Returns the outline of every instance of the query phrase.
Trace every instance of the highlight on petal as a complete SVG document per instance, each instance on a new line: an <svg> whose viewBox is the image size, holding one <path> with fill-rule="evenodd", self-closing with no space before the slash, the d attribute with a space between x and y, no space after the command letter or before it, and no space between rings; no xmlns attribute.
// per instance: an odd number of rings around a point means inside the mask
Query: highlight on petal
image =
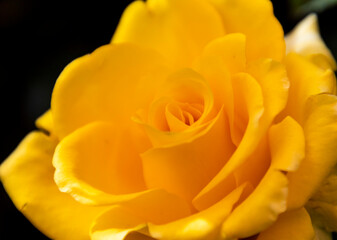
<svg viewBox="0 0 337 240"><path fill-rule="evenodd" d="M317 14L310 14L304 19L285 37L287 53L295 52L303 56L310 57L313 55L321 54L328 60L329 66L332 70L336 70L336 62L333 56L330 51L326 46L323 40L320 35L319 30L317 19Z"/></svg>
<svg viewBox="0 0 337 240"><path fill-rule="evenodd" d="M143 230L147 228L146 224L142 218L136 215L132 212L126 208L118 205L115 205L110 209L106 211L97 218L94 222L90 231L92 240L102 240L106 239L123 240L127 237L126 236L133 232Z"/></svg>
<svg viewBox="0 0 337 240"><path fill-rule="evenodd" d="M263 58L256 61L249 63L247 67L247 71L250 75L254 77L261 87L263 96L265 109L265 113L268 117L268 118L272 119L284 109L287 103L288 97L289 86L289 82L286 70L284 65L271 59L265 59Z"/></svg>
<svg viewBox="0 0 337 240"><path fill-rule="evenodd" d="M175 240L184 239L188 240L189 239L206 239L213 240L220 238L219 233L219 229L222 223L228 216L231 212L234 206L239 200L245 189L247 185L243 184L237 188L220 201L214 205L207 209L197 213L185 218L165 224L161 225L157 225L149 223L148 225L151 236L157 239L170 239Z"/></svg>
<svg viewBox="0 0 337 240"><path fill-rule="evenodd" d="M304 131L306 142L306 148L305 159L301 164L298 170L293 173L288 173L289 182L289 191L288 208L291 209L298 208L304 205L316 191L330 173L332 168L337 164L337 155L336 151L337 147L337 96L326 94L321 94L310 97L307 102L305 110L304 125Z"/></svg>
<svg viewBox="0 0 337 240"><path fill-rule="evenodd" d="M310 217L306 210L303 207L297 210L286 212L280 215L276 222L270 227L266 230L259 234L257 240L272 240L276 237L277 239L298 240L312 240L316 239L314 230L311 221ZM316 240L324 240L320 238Z"/></svg>
<svg viewBox="0 0 337 240"><path fill-rule="evenodd" d="M269 135L268 133L270 150L273 163L272 162L273 166L284 171L291 172L296 171L299 167L305 156L305 138L304 133L302 128L295 120L288 116L280 123L272 126L269 130Z"/></svg>
<svg viewBox="0 0 337 240"><path fill-rule="evenodd" d="M219 15L210 4L202 0L187 0L183 1L179 0L149 0L147 1L135 1L125 10L118 27L113 37L112 42L117 43L129 42L154 49L167 58L172 65L185 66L190 66L195 58L199 55L206 44L213 39L224 35L224 29Z"/></svg>
<svg viewBox="0 0 337 240"><path fill-rule="evenodd" d="M144 182L140 156L136 150L131 133L126 130L109 123L101 122L95 122L77 130L63 139L56 148L53 159L53 163L56 169L54 179L60 190L68 193L83 204L96 205L100 205L123 204L133 209L134 212L146 212L151 215L152 221L164 222L170 220L178 218L189 214L189 208L185 202L178 197L161 189L147 189Z"/></svg>
<svg viewBox="0 0 337 240"><path fill-rule="evenodd" d="M334 73L330 69L324 70L309 61L305 58L295 53L291 53L286 56L285 62L290 83L288 102L283 114L289 115L302 125L303 125L303 120L305 105L308 98L313 95L324 93L336 94L336 79Z"/></svg>
<svg viewBox="0 0 337 240"><path fill-rule="evenodd" d="M248 62L262 58L271 58L278 61L282 60L285 54L285 46L283 30L281 25L273 14L273 10L272 3L267 0L256 0L252 1L248 0L208 0L208 2L212 3L218 11L221 16L227 33L243 33L247 39L247 58Z"/></svg>
<svg viewBox="0 0 337 240"><path fill-rule="evenodd" d="M288 180L284 173L274 168L270 168L254 191L238 206L233 211L223 224L222 226L221 233L223 238L243 238L252 236L264 230L273 224L277 220L278 215L286 210L286 204L288 189Z"/></svg>
<svg viewBox="0 0 337 240"><path fill-rule="evenodd" d="M135 147L132 134L126 129L122 129L110 123L99 122L95 122L77 130L63 139L57 147L53 159L53 164L56 168L55 175L55 180L61 191L70 193L77 199L82 199L81 201L94 204L104 200L99 197L100 194L109 198L109 194L126 194L146 190L142 171L141 160Z"/></svg>
<svg viewBox="0 0 337 240"><path fill-rule="evenodd" d="M91 54L82 57L75 60L66 67L59 77L54 88L52 97L51 106L55 131L57 136L61 139L73 131L93 121L109 121L118 122L120 126L131 122L130 118L137 110L146 106L150 103L157 88L166 77L167 70L161 56L149 49L145 49L129 44L121 44L119 45L109 45L101 47Z"/></svg>
<svg viewBox="0 0 337 240"><path fill-rule="evenodd" d="M51 163L53 154L57 141L41 132L32 132L25 138L11 155L6 160L0 167L0 178L6 190L16 206L39 230L52 239L64 239L68 240L75 239L89 239L89 232L91 223L98 214L106 208L104 207L95 207L82 205L67 194L60 192L53 179L54 169ZM71 218L71 224L68 223Z"/></svg>

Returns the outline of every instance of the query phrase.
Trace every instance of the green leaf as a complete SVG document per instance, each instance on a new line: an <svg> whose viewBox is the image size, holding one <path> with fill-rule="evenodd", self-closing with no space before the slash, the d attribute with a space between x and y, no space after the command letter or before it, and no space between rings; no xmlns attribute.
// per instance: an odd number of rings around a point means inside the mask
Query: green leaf
<svg viewBox="0 0 337 240"><path fill-rule="evenodd" d="M337 0L290 0L291 5L293 9L294 14L297 16L302 16L312 12L321 12L333 6L337 5Z"/></svg>

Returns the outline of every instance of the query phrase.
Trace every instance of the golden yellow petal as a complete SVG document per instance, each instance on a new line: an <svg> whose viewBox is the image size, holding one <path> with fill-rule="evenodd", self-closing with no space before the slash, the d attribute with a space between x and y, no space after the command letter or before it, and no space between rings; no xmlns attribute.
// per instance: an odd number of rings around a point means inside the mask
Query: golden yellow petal
<svg viewBox="0 0 337 240"><path fill-rule="evenodd" d="M289 77L290 85L288 101L287 105L284 111L284 115L289 115L302 125L303 125L303 121L305 105L307 100L310 96L322 93L327 93L336 94L336 79L334 73L330 69L324 70L309 61L305 58L295 53L291 53L287 55L285 62L288 76Z"/></svg>
<svg viewBox="0 0 337 240"><path fill-rule="evenodd" d="M57 143L54 138L49 137L41 132L32 132L25 138L11 155L6 160L0 167L0 178L6 190L16 206L39 230L52 239L63 239L67 240L78 239L89 239L89 232L91 223L94 219L105 207L96 207L86 206L76 201L66 193L61 193L57 187L53 179L54 169L52 165L52 157Z"/></svg>
<svg viewBox="0 0 337 240"><path fill-rule="evenodd" d="M281 123L274 125L269 129L269 133L268 135L269 139L269 143L272 160L272 165L276 168L285 171L296 171L299 167L301 163L305 156L305 138L304 133L302 128L295 120L288 116Z"/></svg>
<svg viewBox="0 0 337 240"><path fill-rule="evenodd" d="M264 114L268 116L268 118L272 119L284 109L287 103L288 97L289 86L289 82L286 70L284 65L271 59L263 59L265 58L249 63L247 67L247 71L250 75L254 77L261 87L264 101L265 110Z"/></svg>
<svg viewBox="0 0 337 240"><path fill-rule="evenodd" d="M231 212L234 206L234 204L238 202L246 187L246 183L237 188L217 203L209 208L185 218L162 225L149 224L149 231L152 237L159 239L169 239L173 240L186 239L194 239L192 240L200 239L200 240L204 239L213 240L220 239L219 232L222 223L228 216Z"/></svg>
<svg viewBox="0 0 337 240"><path fill-rule="evenodd" d="M244 163L250 155L254 152L260 141L267 131L268 124L265 120L261 121L261 117L264 111L262 93L261 88L254 78L247 74L243 73L235 74L232 81L233 86L234 104L234 117L233 126L231 126L231 132L233 141L235 144L239 144L238 147L224 167L220 171L202 191L198 195L193 201L195 206L199 209L205 209L221 199L220 196L223 188L226 188L228 178L231 178L231 175L235 169Z"/></svg>
<svg viewBox="0 0 337 240"><path fill-rule="evenodd" d="M311 222L310 217L306 210L304 208L300 208L300 209L288 212L281 214L277 220L273 225L263 232L258 236L257 240L274 240L275 238L285 240L324 240L322 239L316 239L314 230Z"/></svg>
<svg viewBox="0 0 337 240"><path fill-rule="evenodd" d="M228 122L223 112L222 110L204 131L180 144L164 146L151 149L142 155L144 176L147 186L151 188L163 188L182 197L190 202L195 196L212 178L225 164L234 150L229 133Z"/></svg>
<svg viewBox="0 0 337 240"><path fill-rule="evenodd" d="M132 193L146 190L143 175L140 157L135 146L133 137L131 132L113 124L101 122L95 122L77 130L63 139L56 148L53 160L53 164L56 168L55 175L55 180L61 191L68 192L73 195L76 199L81 198L83 202L94 203L104 201L98 195L103 195L107 197L111 194L116 195Z"/></svg>
<svg viewBox="0 0 337 240"><path fill-rule="evenodd" d="M51 106L55 131L58 137L61 139L76 129L94 121L110 121L117 122L121 125L125 125L131 122L130 118L138 109L143 108L150 103L157 88L163 79L166 72L162 66L163 62L161 57L148 49L144 49L128 44L117 45L119 46L111 45L104 46L98 49L91 54L79 58L68 65L61 74L56 83L52 97Z"/></svg>
<svg viewBox="0 0 337 240"><path fill-rule="evenodd" d="M203 0L163 0L159 1L155 0L149 0L147 1L136 1L127 8L124 13L112 40L113 43L130 42L134 43L154 49L167 58L171 64L181 66L190 66L195 58L199 55L206 44L213 39L224 35L224 31L220 16L210 4Z"/></svg>
<svg viewBox="0 0 337 240"><path fill-rule="evenodd" d="M233 34L228 34L223 37L215 39L207 45L203 51L202 56L207 57L215 56L219 57L219 60L227 70L233 74L245 71L246 67L246 39L245 35L238 33L231 33Z"/></svg>
<svg viewBox="0 0 337 240"><path fill-rule="evenodd" d="M289 185L289 193L288 208L292 209L302 207L316 191L330 173L337 162L337 96L326 94L321 94L310 97L306 105L304 121L304 131L306 142L306 149L305 158L297 171L288 174L290 184Z"/></svg>
<svg viewBox="0 0 337 240"><path fill-rule="evenodd" d="M317 14L310 14L305 18L285 37L286 45L286 49L287 53L294 52L307 57L311 58L311 55L322 54L328 60L329 66L332 70L336 70L336 63L334 58L330 51L326 46L323 40L320 35L319 30L317 19Z"/></svg>
<svg viewBox="0 0 337 240"><path fill-rule="evenodd" d="M95 219L95 220L90 231L92 240L105 240L109 239L120 240L126 239L126 238L130 233L140 231L146 229L147 227L144 220L125 207L119 205L115 205L110 209L106 211ZM140 237L136 239L146 239Z"/></svg>
<svg viewBox="0 0 337 240"><path fill-rule="evenodd" d="M288 189L288 180L284 173L274 168L270 168L252 194L251 194L238 206L237 206L222 225L221 233L224 238L245 238L256 234L264 230L273 224L276 220L279 214L286 210L286 204Z"/></svg>
<svg viewBox="0 0 337 240"><path fill-rule="evenodd" d="M283 59L285 52L284 36L282 27L274 15L273 10L272 3L267 0L207 0L216 7L221 16L227 33L243 33L247 39L247 62L261 58L271 58L280 61Z"/></svg>

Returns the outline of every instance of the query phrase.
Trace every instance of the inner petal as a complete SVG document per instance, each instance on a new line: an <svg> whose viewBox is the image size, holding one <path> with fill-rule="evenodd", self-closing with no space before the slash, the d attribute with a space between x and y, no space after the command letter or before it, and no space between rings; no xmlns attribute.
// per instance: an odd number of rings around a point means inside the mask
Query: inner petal
<svg viewBox="0 0 337 240"><path fill-rule="evenodd" d="M198 126L214 118L219 109L215 110L213 104L213 95L206 81L197 73L190 69L184 69L171 75L158 91L154 100L147 112L147 116L143 114L139 122L144 122L151 127L164 132L181 132L187 129L193 125Z"/></svg>

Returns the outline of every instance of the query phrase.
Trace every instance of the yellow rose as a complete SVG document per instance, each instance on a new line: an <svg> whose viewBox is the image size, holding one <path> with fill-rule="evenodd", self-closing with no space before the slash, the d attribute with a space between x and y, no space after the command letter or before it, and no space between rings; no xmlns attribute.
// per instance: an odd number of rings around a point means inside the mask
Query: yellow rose
<svg viewBox="0 0 337 240"><path fill-rule="evenodd" d="M310 15L284 40L282 27L274 16L271 3L267 0L149 0L133 2L126 10L110 44L72 62L64 70L56 82L51 101L51 109L36 121L40 131L31 132L2 165L0 171L1 180L17 208L46 235L54 239L241 239L251 237L259 240L286 239L332 239L328 232L337 231L337 207L336 203L337 177L332 170L337 161L337 105L335 77L333 71L336 67L334 59L319 36L315 15Z"/></svg>

